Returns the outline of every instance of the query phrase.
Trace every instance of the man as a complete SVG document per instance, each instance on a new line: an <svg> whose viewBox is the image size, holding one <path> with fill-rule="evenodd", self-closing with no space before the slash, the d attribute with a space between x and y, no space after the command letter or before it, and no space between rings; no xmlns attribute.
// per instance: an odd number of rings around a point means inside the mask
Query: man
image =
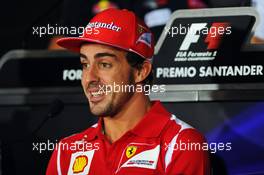
<svg viewBox="0 0 264 175"><path fill-rule="evenodd" d="M176 174L193 175L203 175L208 174L208 156L207 152L200 149L194 150L187 150L178 149L178 145L183 143L186 144L190 143L203 144L205 139L200 133L165 110L159 101L151 102L144 92L140 91L130 91L119 88L118 92L112 90L114 85L124 86L125 85L136 87L143 86L150 83L152 78L151 72L152 68L150 60L152 58L154 49L153 36L151 32L146 25L135 16L135 14L127 10L108 9L98 14L92 19L88 25L89 30L82 36L78 38L63 38L58 41L59 45L72 51L80 52L80 59L83 67L82 84L85 94L88 99L91 112L95 115L100 117L98 123L80 133L61 140L54 152L49 163L46 175L70 175L75 174L84 175L135 175L142 174L147 175L153 174L172 175Z"/></svg>

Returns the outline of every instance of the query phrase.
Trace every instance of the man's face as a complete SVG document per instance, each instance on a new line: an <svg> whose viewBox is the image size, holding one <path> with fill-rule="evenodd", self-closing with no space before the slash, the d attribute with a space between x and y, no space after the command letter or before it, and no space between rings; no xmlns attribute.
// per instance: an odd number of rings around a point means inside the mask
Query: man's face
<svg viewBox="0 0 264 175"><path fill-rule="evenodd" d="M91 112L95 115L104 117L108 116L112 116L119 112L124 104L133 96L133 92L121 92L123 91L116 92L110 91L109 87L115 88L112 85L129 85L134 84L134 81L132 69L127 62L126 57L127 52L122 50L116 49L112 47L98 44L84 44L81 48L80 53L80 57L81 63L83 67L82 80L82 86L84 90L85 94L88 99L90 107ZM108 90L106 94L106 90Z"/></svg>

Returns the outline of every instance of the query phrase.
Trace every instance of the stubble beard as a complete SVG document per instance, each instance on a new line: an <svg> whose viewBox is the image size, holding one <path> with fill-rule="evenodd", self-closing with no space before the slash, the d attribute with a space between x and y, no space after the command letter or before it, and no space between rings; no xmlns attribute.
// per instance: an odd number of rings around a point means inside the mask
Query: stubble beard
<svg viewBox="0 0 264 175"><path fill-rule="evenodd" d="M134 93L135 92L112 92L108 94L107 95L107 96L103 101L102 103L107 103L105 104L100 104L100 101L99 104L95 104L91 105L91 104L89 101L90 106L90 110L93 115L100 117L113 117L122 110L123 106L131 99ZM132 71L130 71L128 85L135 85L134 77Z"/></svg>

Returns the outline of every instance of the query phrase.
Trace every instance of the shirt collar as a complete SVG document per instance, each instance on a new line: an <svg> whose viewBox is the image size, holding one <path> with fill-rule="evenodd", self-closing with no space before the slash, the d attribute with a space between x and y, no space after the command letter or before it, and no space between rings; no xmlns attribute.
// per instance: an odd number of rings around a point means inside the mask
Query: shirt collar
<svg viewBox="0 0 264 175"><path fill-rule="evenodd" d="M171 115L163 106L160 101L153 101L152 107L150 109L145 115L141 121L137 124L135 128L131 130L131 132L139 136L144 137L159 137L162 131L165 126L170 120L170 115Z"/></svg>
<svg viewBox="0 0 264 175"><path fill-rule="evenodd" d="M131 130L128 132L130 132L137 135L141 137L145 137L150 138L159 136L163 129L170 119L170 115L171 115L163 106L160 101L152 101L152 106L149 111L145 114L141 121ZM94 128L88 135L87 139L89 140L93 140L97 136L101 138L104 137L102 131L103 133L102 126L102 118L99 118L98 123L92 126Z"/></svg>
<svg viewBox="0 0 264 175"><path fill-rule="evenodd" d="M86 130L84 132L84 137L87 141L91 141L95 139L98 135L98 133L101 128L100 123L101 123L100 120L101 120L99 117L99 121L95 124L90 127Z"/></svg>

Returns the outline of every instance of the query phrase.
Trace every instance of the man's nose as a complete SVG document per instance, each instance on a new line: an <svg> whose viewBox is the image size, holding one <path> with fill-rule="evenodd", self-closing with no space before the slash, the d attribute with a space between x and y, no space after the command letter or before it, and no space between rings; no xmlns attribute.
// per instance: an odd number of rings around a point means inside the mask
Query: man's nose
<svg viewBox="0 0 264 175"><path fill-rule="evenodd" d="M90 65L89 70L88 68L85 72L86 76L85 75L86 80L88 83L91 82L97 82L99 79L98 75L98 71L96 67L96 65Z"/></svg>

